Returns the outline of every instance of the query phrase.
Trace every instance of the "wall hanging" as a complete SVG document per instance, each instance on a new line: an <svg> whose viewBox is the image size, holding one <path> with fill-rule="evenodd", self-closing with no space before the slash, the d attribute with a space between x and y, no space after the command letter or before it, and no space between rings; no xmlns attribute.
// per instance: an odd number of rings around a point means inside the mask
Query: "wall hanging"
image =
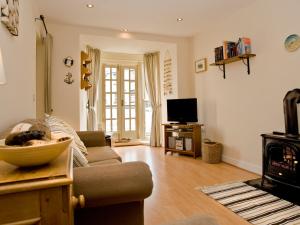
<svg viewBox="0 0 300 225"><path fill-rule="evenodd" d="M64 66L65 65L67 67L72 67L74 63L74 61L72 57L70 56L69 56L63 59Z"/></svg>
<svg viewBox="0 0 300 225"><path fill-rule="evenodd" d="M74 79L72 79L72 73L68 72L65 77L64 82L68 84L72 84L74 81Z"/></svg>
<svg viewBox="0 0 300 225"><path fill-rule="evenodd" d="M300 39L299 35L295 34L291 34L293 35L289 35L285 40L285 43L284 44L287 51L292 52L297 50L300 46Z"/></svg>
<svg viewBox="0 0 300 225"><path fill-rule="evenodd" d="M207 60L206 58L202 58L202 59L196 61L195 64L195 71L196 73L203 72L207 70Z"/></svg>
<svg viewBox="0 0 300 225"><path fill-rule="evenodd" d="M12 35L17 36L18 36L19 16L19 0L0 0L1 13L0 14L1 21L7 28Z"/></svg>
<svg viewBox="0 0 300 225"><path fill-rule="evenodd" d="M92 74L91 70L87 67L92 61L89 57L87 53L83 51L81 51L81 89L83 89L87 90L91 88L92 86L92 85L89 80L89 76Z"/></svg>
<svg viewBox="0 0 300 225"><path fill-rule="evenodd" d="M163 86L164 88L164 95L168 95L173 94L172 81L172 59L170 54L168 50L167 49L164 59L164 82Z"/></svg>

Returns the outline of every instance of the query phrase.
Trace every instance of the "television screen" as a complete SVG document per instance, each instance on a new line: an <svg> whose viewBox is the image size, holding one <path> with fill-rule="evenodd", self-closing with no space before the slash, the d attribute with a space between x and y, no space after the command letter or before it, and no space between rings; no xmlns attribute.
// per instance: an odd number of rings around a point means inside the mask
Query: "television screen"
<svg viewBox="0 0 300 225"><path fill-rule="evenodd" d="M197 99L195 98L190 98L186 99L168 99L167 102L167 113L168 121L171 122L187 123L188 122L198 122L197 107Z"/></svg>

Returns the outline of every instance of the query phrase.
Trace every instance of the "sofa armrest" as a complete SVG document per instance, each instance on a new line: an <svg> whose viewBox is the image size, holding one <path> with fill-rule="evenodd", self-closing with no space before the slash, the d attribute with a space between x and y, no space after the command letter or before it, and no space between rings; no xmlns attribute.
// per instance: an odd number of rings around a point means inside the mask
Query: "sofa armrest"
<svg viewBox="0 0 300 225"><path fill-rule="evenodd" d="M73 187L75 196L84 195L86 207L95 207L123 203L128 202L141 201L151 195L153 186L152 175L148 165L143 162L129 162L118 165L97 166L74 168L74 180Z"/></svg>
<svg viewBox="0 0 300 225"><path fill-rule="evenodd" d="M79 137L86 147L93 147L102 146L106 146L106 142L105 135L103 131L77 131L77 133Z"/></svg>

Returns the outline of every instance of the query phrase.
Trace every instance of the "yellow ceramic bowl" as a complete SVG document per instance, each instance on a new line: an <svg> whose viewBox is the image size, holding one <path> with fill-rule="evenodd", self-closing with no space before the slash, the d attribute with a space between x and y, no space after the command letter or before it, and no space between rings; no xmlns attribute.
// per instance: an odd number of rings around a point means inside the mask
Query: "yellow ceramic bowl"
<svg viewBox="0 0 300 225"><path fill-rule="evenodd" d="M5 140L0 140L0 159L8 163L12 164L16 166L23 167L36 166L48 163L56 158L63 152L68 148L72 140L71 138L60 142L54 143L48 143L43 145L33 146L26 146L22 147L10 146L5 145Z"/></svg>

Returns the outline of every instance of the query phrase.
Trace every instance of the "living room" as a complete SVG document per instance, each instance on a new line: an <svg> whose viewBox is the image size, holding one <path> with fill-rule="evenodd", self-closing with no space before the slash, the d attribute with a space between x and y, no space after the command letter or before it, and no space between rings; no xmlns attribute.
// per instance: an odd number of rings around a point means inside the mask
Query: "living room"
<svg viewBox="0 0 300 225"><path fill-rule="evenodd" d="M0 27L0 47L5 75L5 84L0 86L1 116L0 132L22 120L37 117L37 101L40 97L36 85L36 69L37 65L36 48L37 35L46 33L42 21L34 19L44 14L47 30L53 37L52 78L52 101L53 115L65 120L76 130L86 130L85 103L83 96L87 93L80 88L80 54L86 39L91 43L91 37L98 40L100 49L111 53L113 45L118 47L120 53L121 46L128 43L132 46L142 43L136 52L143 48L143 53L161 50L161 62L163 62L165 50L170 49L174 64L173 73L173 82L174 92L170 95L162 96L162 123L167 123L167 99L197 98L198 106L198 123L203 124L202 131L203 140L208 139L222 143L223 147L222 159L223 163L214 165L203 163L201 159L177 155L164 155L162 147L156 151L147 146L116 148L116 152L125 160L137 159L148 163L154 178L153 194L145 201L145 224L161 224L190 217L194 214L207 214L214 217L219 224L247 224L247 222L194 189L199 187L257 178L262 175L263 160L262 155L262 139L260 135L274 131L285 132L283 100L287 92L296 88L299 81L298 70L299 50L290 51L285 48L285 41L288 36L300 33L299 28L295 23L299 20L298 7L300 3L296 0L281 1L277 0L255 1L205 1L198 3L192 1L178 2L167 1L173 6L171 11L166 3L162 3L160 8L150 24L143 25L145 21L137 22L147 10L155 8L155 4L140 2L136 5L138 12L135 17L131 13L127 22L134 20L131 27L126 22L127 15L119 12L125 9L126 3L93 1L94 8L85 7L89 2L77 1L71 5L66 1L56 2L44 0L37 3L32 0L26 2L19 0L19 19L18 36L11 35L2 23ZM251 39L252 52L257 56L250 59L250 74L247 73L247 68L241 61L226 65L225 80L220 67L208 65L215 62L214 49L223 44L224 40L237 41L243 36ZM107 7L113 5L119 14L115 24L99 14L103 5ZM195 62L204 57L207 61L207 71L195 73ZM63 59L70 55L74 60L74 65L67 69L63 64ZM183 170L191 170L195 177L172 171L177 167ZM72 74L73 83L69 85L63 81L68 72ZM185 194L172 201L177 196L167 196L168 191L175 195L181 191ZM112 26L99 25L101 20L105 21ZM163 144L163 128L161 127L161 144ZM194 199L204 201L196 204ZM90 13L93 19L86 19ZM177 189L173 190L171 185L176 185ZM119 30L126 27L129 31ZM201 174L202 170L210 175ZM181 187L180 179L185 182ZM171 17L167 19L163 13ZM173 180L175 175L179 180ZM187 209L189 203L192 209ZM182 21L176 21L182 17ZM150 154L152 158L146 158Z"/></svg>

